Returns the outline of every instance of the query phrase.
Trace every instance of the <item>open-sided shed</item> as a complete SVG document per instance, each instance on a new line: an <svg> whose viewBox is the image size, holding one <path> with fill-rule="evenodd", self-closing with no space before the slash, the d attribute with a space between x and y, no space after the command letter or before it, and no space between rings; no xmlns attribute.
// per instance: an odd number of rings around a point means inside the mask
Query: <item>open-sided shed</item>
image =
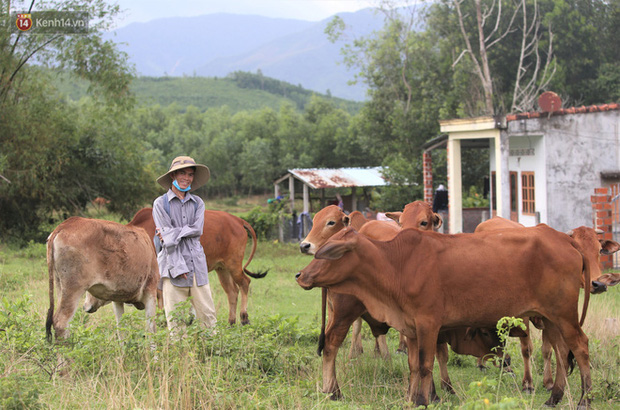
<svg viewBox="0 0 620 410"><path fill-rule="evenodd" d="M274 191L276 199L281 195L280 186L283 182L288 181L289 199L291 203L291 212L294 208L295 188L295 180L299 180L303 185L303 212L307 214L310 210L310 200L309 189L322 190L321 194L323 198L325 188L345 188L368 187L385 186L389 183L383 178L381 167L370 167L368 168L307 169L289 169L287 174L278 179L274 183ZM352 191L352 211L356 211L355 188Z"/></svg>

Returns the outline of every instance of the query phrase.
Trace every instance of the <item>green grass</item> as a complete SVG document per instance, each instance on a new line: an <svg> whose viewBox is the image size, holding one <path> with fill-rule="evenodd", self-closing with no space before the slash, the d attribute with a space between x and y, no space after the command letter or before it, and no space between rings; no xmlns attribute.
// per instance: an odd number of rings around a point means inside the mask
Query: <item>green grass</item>
<svg viewBox="0 0 620 410"><path fill-rule="evenodd" d="M310 257L300 254L297 245L261 241L249 269L271 269L265 278L252 280L248 310L251 322L249 326L227 326L227 298L213 273L209 276L218 314L218 335L209 337L193 324L181 341L169 340L162 313L158 317L158 331L154 336L144 333L144 313L128 307L122 326L125 338L121 344L117 339L114 316L109 305L91 316L79 309L71 325L72 337L68 343L49 345L44 341L44 324L48 301L48 279L44 244L32 244L22 249L0 243L0 288L3 294L0 309L0 382L0 408L164 408L297 408L342 409L411 407L405 401L408 374L407 357L395 353L399 336L393 329L387 334L392 360L385 361L373 355L374 341L367 326L363 327L364 354L353 360L348 359L349 339L342 345L337 363L337 374L344 398L334 403L322 392L321 359L316 354L320 320L320 290L303 291L295 282L294 275L310 261ZM516 375L500 375L500 369L492 366L484 373L478 370L474 358L451 354L449 370L457 395L438 392L443 401L435 408L486 408L484 400L497 407L540 408L549 396L542 384L542 359L540 353L540 335L536 330L533 366L536 391L533 395L521 394L522 363L517 339L510 338L508 348ZM595 409L611 409L620 407L620 343L619 328L620 296L617 289L610 288L608 292L592 297L585 332L589 335ZM559 408L575 408L580 394L579 373L577 369L569 378L570 386ZM438 370L435 366L434 379L439 387Z"/></svg>

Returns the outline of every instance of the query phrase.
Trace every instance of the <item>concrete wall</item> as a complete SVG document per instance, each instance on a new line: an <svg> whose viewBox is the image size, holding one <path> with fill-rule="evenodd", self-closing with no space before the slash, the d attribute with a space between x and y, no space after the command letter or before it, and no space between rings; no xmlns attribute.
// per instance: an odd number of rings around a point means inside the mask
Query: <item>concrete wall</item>
<svg viewBox="0 0 620 410"><path fill-rule="evenodd" d="M517 154L527 152L517 150L533 147L536 156L516 155L510 157L510 171L519 171L519 197L521 194L520 171L534 171L536 180L536 207L540 214L540 220L561 231L566 231L583 225L592 227L592 212L590 197L594 189L603 185L600 174L604 171L612 171L620 169L620 112L616 111L561 115L544 118L518 120L509 122L507 131L510 136L510 149ZM520 222L528 226L533 225L533 218L520 214Z"/></svg>

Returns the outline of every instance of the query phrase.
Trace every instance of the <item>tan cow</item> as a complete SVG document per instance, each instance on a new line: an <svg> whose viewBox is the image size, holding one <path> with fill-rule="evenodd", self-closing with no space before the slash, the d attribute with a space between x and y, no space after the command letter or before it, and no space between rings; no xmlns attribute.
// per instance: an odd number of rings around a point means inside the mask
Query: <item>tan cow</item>
<svg viewBox="0 0 620 410"><path fill-rule="evenodd" d="M603 232L592 228L580 227L567 232L567 235L574 239L581 252L587 255L590 262L590 268L591 276L598 278L590 282L590 293L595 294L604 292L607 286L601 274L600 267L600 254L612 254L620 250L620 244L614 241L599 239L597 234ZM521 350L524 363L524 375L522 383L524 391L530 392L534 390L530 361L533 345L529 333L529 319L525 321L527 327L526 334L520 338ZM551 389L554 383L551 368L552 345L543 329L542 346L542 355L544 360L543 375L543 384L547 389ZM496 216L476 226L475 233L505 229L525 228L523 224ZM534 323L540 323L535 317Z"/></svg>
<svg viewBox="0 0 620 410"><path fill-rule="evenodd" d="M325 287L338 293L352 294L361 300L373 317L394 327L407 336L410 373L410 380L407 398L419 405L428 405L432 389L432 372L436 345L440 330L465 327L491 328L503 317L542 317L559 360L556 372L556 381L547 405L555 405L563 398L566 381L566 369L569 363L569 351L562 349L562 340L576 359L581 373L582 393L579 406L588 406L591 383L589 363L588 340L581 328L578 311L579 295L584 268L588 284L590 262L571 238L544 225L535 228L515 229L473 234L446 235L406 228L391 241L383 242L369 239L352 229L346 229L330 238L316 253L313 261L295 276L301 288ZM585 292L581 321L585 319L590 293Z"/></svg>
<svg viewBox="0 0 620 410"><path fill-rule="evenodd" d="M268 271L254 273L246 269L253 257L257 246L257 240L255 232L249 223L238 217L222 211L205 210L204 228L200 240L205 253L209 270L215 270L228 299L229 307L229 316L228 320L230 324L235 324L239 291L241 291L240 319L242 324L249 324L249 317L247 311L250 278L264 278ZM155 224L152 217L152 208L144 208L138 211L128 226L135 226L143 228L152 239L155 234ZM251 252L244 266L243 261L249 233L253 241Z"/></svg>
<svg viewBox="0 0 620 410"><path fill-rule="evenodd" d="M442 217L438 214L432 211L432 207L429 203L422 201L415 201L405 205L403 212L390 212L386 213L386 216L396 221L403 228L415 228L424 231L439 229L443 223Z"/></svg>
<svg viewBox="0 0 620 410"><path fill-rule="evenodd" d="M149 330L155 331L156 292L159 275L157 261L152 249L152 240L143 229L124 225L114 222L76 217L71 217L62 223L52 232L47 241L47 260L49 276L49 289L50 307L48 311L46 327L47 339L51 341L51 330L53 325L56 338L66 338L68 334L67 327L75 312L80 298L86 291L100 299L114 302L114 310L118 322L123 312L123 304L128 303L145 310ZM59 291L58 310L54 314L54 287L55 283Z"/></svg>

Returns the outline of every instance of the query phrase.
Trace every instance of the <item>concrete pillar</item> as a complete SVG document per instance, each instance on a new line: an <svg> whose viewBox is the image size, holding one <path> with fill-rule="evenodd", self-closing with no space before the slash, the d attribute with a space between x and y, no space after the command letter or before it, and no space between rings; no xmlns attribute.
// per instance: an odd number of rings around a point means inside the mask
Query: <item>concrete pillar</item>
<svg viewBox="0 0 620 410"><path fill-rule="evenodd" d="M461 157L461 141L457 139L449 139L447 147L448 163L448 185L449 207L449 233L452 234L463 232L462 207L462 180Z"/></svg>

